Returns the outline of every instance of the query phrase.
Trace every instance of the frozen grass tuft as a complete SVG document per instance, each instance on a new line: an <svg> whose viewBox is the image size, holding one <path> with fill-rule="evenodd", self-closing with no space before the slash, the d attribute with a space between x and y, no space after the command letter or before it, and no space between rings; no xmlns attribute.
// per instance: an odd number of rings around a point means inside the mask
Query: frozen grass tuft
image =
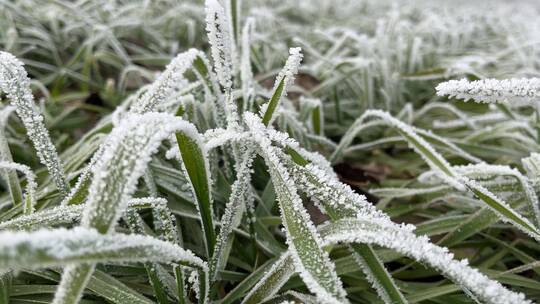
<svg viewBox="0 0 540 304"><path fill-rule="evenodd" d="M390 1L265 1L215 0L197 1L50 1L18 0L0 2L0 97L7 102L0 110L0 303L222 303L486 303L517 304L538 302L540 241L540 132L539 81L538 6L534 3L446 3L420 0L396 5Z"/></svg>

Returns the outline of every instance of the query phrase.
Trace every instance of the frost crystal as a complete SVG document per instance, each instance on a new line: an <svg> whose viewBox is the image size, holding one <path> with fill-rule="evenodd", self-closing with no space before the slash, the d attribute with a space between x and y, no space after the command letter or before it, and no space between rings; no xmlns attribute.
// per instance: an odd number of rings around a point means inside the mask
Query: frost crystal
<svg viewBox="0 0 540 304"><path fill-rule="evenodd" d="M251 41L255 24L255 20L251 17L246 19L244 27L242 33L242 48L240 74L242 82L242 91L244 102L244 112L250 108L250 100L254 93L253 82L253 74L251 64Z"/></svg>
<svg viewBox="0 0 540 304"><path fill-rule="evenodd" d="M277 101L281 100L282 97L287 95L287 93L290 87L294 82L295 76L298 72L298 69L303 58L300 47L289 48L289 56L283 68L276 77L272 91L273 93L278 92ZM278 105L273 105L269 102L262 105L260 112L262 117L266 111L267 112L269 106L276 106ZM283 87L279 93L278 90L281 83Z"/></svg>
<svg viewBox="0 0 540 304"><path fill-rule="evenodd" d="M33 143L35 149L40 160L47 168L56 184L57 188L63 195L67 195L69 188L65 178L63 169L60 162L56 149L53 145L43 121L43 117L38 111L34 103L34 98L30 89L30 81L21 61L9 53L0 51L0 90L6 93L12 105L16 107L16 112L21 119L27 131L28 136Z"/></svg>
<svg viewBox="0 0 540 304"><path fill-rule="evenodd" d="M37 186L35 174L32 171L28 166L12 162L0 161L0 169L7 169L16 170L22 172L26 177L26 182L27 182L25 191L26 193L25 202L23 207L24 211L24 214L30 214L34 212L34 207L36 203L36 190Z"/></svg>
<svg viewBox="0 0 540 304"><path fill-rule="evenodd" d="M100 232L109 232L122 212L127 206L128 200L135 189L138 179L143 175L147 164L150 160L152 154L156 152L162 140L167 139L174 132L185 132L189 137L198 138L199 136L195 127L186 121L168 114L154 113L149 113L144 115L133 114L124 119L120 125L113 129L108 138L108 142L99 160L94 167L94 178L89 190L89 198L82 221L83 225L87 227L99 227ZM139 153L131 153L135 150Z"/></svg>
<svg viewBox="0 0 540 304"><path fill-rule="evenodd" d="M345 291L335 271L335 266L330 260L327 252L320 247L321 239L302 204L302 201L298 194L292 178L280 159L281 150L271 145L270 139L264 133L265 127L257 116L247 112L244 120L252 132L259 147L259 152L266 161L280 204L280 209L287 236L287 243L292 254L295 266L306 285L317 296L320 301L327 303L348 303Z"/></svg>
<svg viewBox="0 0 540 304"><path fill-rule="evenodd" d="M493 103L509 101L511 105L515 103L518 105L525 103L536 102L540 96L540 79L536 78L525 79L524 77L519 79L513 78L504 80L488 79L469 81L465 79L457 80L452 80L441 83L436 87L437 95L453 97L467 101L472 99L477 102Z"/></svg>
<svg viewBox="0 0 540 304"><path fill-rule="evenodd" d="M151 111L153 111L156 105L161 105L172 93L173 89L180 84L184 78L184 73L190 68L191 68L196 58L200 55L200 51L193 49L189 49L189 50L176 56L167 66L164 72L154 81L150 87L135 104L131 107L130 112L136 114L142 114Z"/></svg>
<svg viewBox="0 0 540 304"><path fill-rule="evenodd" d="M211 52L217 76L220 83L226 90L230 89L232 85L232 51L231 34L229 31L229 21L226 15L224 7L216 0L207 0L205 5L206 9L206 28L208 35L208 39L211 45Z"/></svg>
<svg viewBox="0 0 540 304"><path fill-rule="evenodd" d="M374 244L395 250L416 260L427 264L438 270L464 288L470 291L477 297L487 303L513 304L532 303L525 299L523 294L510 291L497 282L490 279L478 271L468 266L468 262L464 260L460 261L454 260L453 254L445 248L432 244L426 236L418 237L408 229L403 229L403 226L389 222L374 221L368 218L346 219L321 227L324 238L327 243L352 242Z"/></svg>
<svg viewBox="0 0 540 304"><path fill-rule="evenodd" d="M170 243L158 240L149 236L116 234L106 235L100 234L96 230L78 227L73 229L40 230L35 232L0 232L0 269L13 268L40 268L64 265L68 263L149 261L158 262L179 262L206 271L207 269L206 263L189 251Z"/></svg>

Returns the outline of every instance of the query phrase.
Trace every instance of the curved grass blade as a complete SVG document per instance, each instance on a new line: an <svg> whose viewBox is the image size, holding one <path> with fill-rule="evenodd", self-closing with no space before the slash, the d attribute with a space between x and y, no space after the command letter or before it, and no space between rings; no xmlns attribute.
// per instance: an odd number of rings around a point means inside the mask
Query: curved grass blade
<svg viewBox="0 0 540 304"><path fill-rule="evenodd" d="M27 130L28 136L33 143L41 163L45 165L50 173L58 189L64 196L68 194L69 188L65 175L56 150L50 138L49 133L43 122L43 116L36 111L34 103L34 98L30 89L30 81L24 68L22 62L9 53L0 51L0 89L5 92L15 107L18 114Z"/></svg>
<svg viewBox="0 0 540 304"><path fill-rule="evenodd" d="M169 114L150 113L143 115L133 114L125 118L109 135L107 144L94 168L94 179L90 185L88 199L81 221L82 227L93 228L102 233L110 232L125 209L139 179L143 175L151 156L157 149L163 140L167 138L173 133L180 132L185 134L186 138L195 138L196 142L199 135L193 125ZM55 303L63 303L75 299L79 299L86 282L94 269L88 265L69 266L65 269L62 281L59 287L59 291L55 297Z"/></svg>
<svg viewBox="0 0 540 304"><path fill-rule="evenodd" d="M302 59L301 48L290 48L289 53L290 55L284 67L280 72L277 77L272 91L272 95L269 101L264 106L262 110L262 122L266 127L270 124L274 116L274 113L278 106L281 99L287 92L289 88L294 81L294 75L298 72L298 68Z"/></svg>
<svg viewBox="0 0 540 304"><path fill-rule="evenodd" d="M511 222L513 225L537 240L540 240L540 231L525 218L514 210L505 202L476 182L457 173L445 159L439 154L422 138L409 126L385 112L378 110L367 110L355 123L355 125L363 125L364 121L370 118L375 118L395 128L409 143L416 152L421 155L424 160L432 169L439 173L438 175L446 182L461 191L467 189L473 193L495 212L501 220ZM339 151L350 142L351 137L355 136L357 128L351 127L351 133L344 135L342 141L333 155L339 155Z"/></svg>
<svg viewBox="0 0 540 304"><path fill-rule="evenodd" d="M359 196L346 186L332 179L322 170L313 164L317 162L315 158L313 163L301 154L303 154L309 157L310 153L296 146L293 148L293 141L289 141L280 143L285 146L285 150L295 165L291 165L295 183L313 200L322 206L322 210L334 221L347 217L353 217L358 214L369 213L378 217L383 216L372 205L366 202L365 197ZM399 290L391 276L370 246L362 244L351 244L351 252L380 296L384 299L386 303L406 303L405 298Z"/></svg>
<svg viewBox="0 0 540 304"><path fill-rule="evenodd" d="M7 138L5 132L5 128L10 114L15 111L15 107L11 106L6 106L0 110L0 160L2 161L13 162L12 154L9 147ZM4 170L4 178L7 182L8 189L12 200L13 205L17 205L23 202L23 196L21 188L17 174L14 170Z"/></svg>
<svg viewBox="0 0 540 304"><path fill-rule="evenodd" d="M184 133L177 133L176 137L183 165L191 184L194 195L197 201L198 210L201 217L202 226L205 237L206 251L209 258L213 256L216 238L213 221L213 213L211 193L211 183L208 160L204 148L201 141Z"/></svg>
<svg viewBox="0 0 540 304"><path fill-rule="evenodd" d="M296 268L306 285L317 297L321 301L328 303L348 303L345 291L335 271L335 267L328 255L320 246L320 238L303 205L289 174L278 156L279 150L271 145L271 141L264 133L265 126L257 116L245 113L246 123L254 134L254 138L258 143L261 154L265 160L277 195L283 224L287 235L287 241Z"/></svg>
<svg viewBox="0 0 540 304"><path fill-rule="evenodd" d="M26 177L26 184L24 201L23 210L24 214L27 215L34 213L34 207L36 203L36 191L37 185L35 181L36 177L32 171L28 166L12 162L0 161L0 169L7 169L15 171L16 170L22 172Z"/></svg>
<svg viewBox="0 0 540 304"><path fill-rule="evenodd" d="M226 258L227 250L225 250L229 237L240 218L250 198L251 184L250 186L251 176L251 165L253 161L254 153L253 149L248 148L244 153L240 163L237 168L237 180L233 183L230 196L221 220L221 228L216 243L214 253L209 265L211 280L214 280L217 273L224 265Z"/></svg>
<svg viewBox="0 0 540 304"><path fill-rule="evenodd" d="M278 260L273 263L271 267L251 290L247 295L242 302L242 304L255 304L260 303L274 296L279 290L289 279L294 273L294 267L295 269L294 261L290 253L286 251Z"/></svg>
<svg viewBox="0 0 540 304"><path fill-rule="evenodd" d="M206 263L192 253L176 245L147 236L115 234L102 234L93 229L78 227L70 230L61 228L54 230L41 230L33 232L0 232L0 240L4 240L0 244L0 270L29 268L33 269L62 266L73 263L126 262L146 262L177 263L207 272Z"/></svg>
<svg viewBox="0 0 540 304"><path fill-rule="evenodd" d="M368 217L363 218L345 219L321 227L321 232L326 242L331 243L344 242L348 243L355 242L374 244L392 249L433 267L473 294L477 298L487 303L507 304L516 303L530 303L523 294L512 292L499 283L490 279L476 270L468 266L466 260L458 261L453 259L453 255L445 248L432 244L427 237L418 237L413 232L414 226L398 225L390 222L384 223Z"/></svg>

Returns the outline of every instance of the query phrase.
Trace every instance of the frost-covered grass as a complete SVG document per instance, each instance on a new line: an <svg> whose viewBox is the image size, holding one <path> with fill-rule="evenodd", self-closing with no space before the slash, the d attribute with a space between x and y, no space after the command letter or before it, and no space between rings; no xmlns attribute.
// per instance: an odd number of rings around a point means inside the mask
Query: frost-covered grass
<svg viewBox="0 0 540 304"><path fill-rule="evenodd" d="M534 303L540 301L540 78L540 7L533 2L409 1L274 1L208 0L204 1L0 0L0 169L2 173L0 203L0 303L509 303Z"/></svg>

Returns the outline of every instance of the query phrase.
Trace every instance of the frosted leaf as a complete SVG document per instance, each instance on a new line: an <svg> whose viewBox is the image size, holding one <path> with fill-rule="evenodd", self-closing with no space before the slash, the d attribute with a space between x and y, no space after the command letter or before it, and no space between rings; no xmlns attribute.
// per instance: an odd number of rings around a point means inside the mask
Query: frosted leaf
<svg viewBox="0 0 540 304"><path fill-rule="evenodd" d="M0 230L33 230L45 227L50 227L60 225L72 224L79 221L86 206L84 203L79 205L59 206L52 208L39 211L29 215L20 216L5 222L0 222ZM128 203L128 207L138 209L147 208L161 212L169 212L167 206L167 201L162 198L153 198L141 198L131 199ZM166 240L174 243L174 238Z"/></svg>
<svg viewBox="0 0 540 304"><path fill-rule="evenodd" d="M41 163L46 166L54 181L58 189L63 195L67 195L69 188L65 178L64 171L61 164L56 150L50 138L49 133L44 124L43 117L38 111L34 103L34 97L30 89L30 81L24 68L23 63L11 54L6 52L0 51L0 90L6 93L11 103L15 108L27 131L28 136L33 144Z"/></svg>
<svg viewBox="0 0 540 304"><path fill-rule="evenodd" d="M368 124L377 125L381 122L396 128L399 133L406 139L412 149L419 154L430 167L435 175L446 183L460 191L468 190L478 197L490 207L497 215L501 220L512 223L518 228L532 237L538 240L540 239L540 231L525 218L508 206L508 204L496 196L484 187L473 180L461 175L453 169L447 161L425 140L417 134L414 128L393 117L389 113L379 110L368 110L360 117L343 137L331 158L334 162L339 156L344 147L348 146L354 137L361 128L365 128ZM370 118L376 118L382 121L364 122Z"/></svg>
<svg viewBox="0 0 540 304"><path fill-rule="evenodd" d="M298 72L298 69L303 58L301 51L301 47L289 48L289 56L283 68L276 77L274 85L272 91L274 95L270 101L266 103L262 106L260 111L261 117L264 117L263 120L268 120L267 126L271 123L275 115L272 115L272 117L267 117L268 113L272 114L278 106L279 101L285 96L286 96L290 86L294 83L295 76Z"/></svg>
<svg viewBox="0 0 540 304"><path fill-rule="evenodd" d="M15 106L6 106L0 109L0 161L13 162L13 158L11 152L8 142L6 131L6 125L7 125L9 116L15 111ZM23 196L17 173L15 170L7 169L2 171L3 178L6 180L7 187L9 191L13 205L17 205L23 203Z"/></svg>
<svg viewBox="0 0 540 304"><path fill-rule="evenodd" d="M226 15L224 7L216 0L206 0L205 4L206 16L206 30L208 34L208 40L211 45L211 52L217 76L220 83L227 91L232 87L232 50L231 35L229 27L229 21Z"/></svg>
<svg viewBox="0 0 540 304"><path fill-rule="evenodd" d="M104 235L95 230L78 227L68 230L63 228L52 230L40 230L33 232L0 232L0 269L39 268L62 266L73 263L151 262L168 263L178 263L199 269L207 271L206 263L189 251L171 243L162 241L148 236L136 235L110 234Z"/></svg>
<svg viewBox="0 0 540 304"><path fill-rule="evenodd" d="M478 198L487 203L491 210L495 212L500 219L504 222L512 223L516 227L538 241L540 241L540 230L520 214L513 209L504 201L474 180L461 176L460 179Z"/></svg>
<svg viewBox="0 0 540 304"><path fill-rule="evenodd" d="M475 179L479 180L488 178L506 176L511 176L517 180L528 202L529 207L534 215L535 222L539 222L538 198L529 180L518 171L507 166L482 164L473 164L475 165L457 166L451 168L457 175L460 181L469 188L469 190L482 200L486 202L492 200L497 203L493 205L489 205L502 221L512 223L533 238L540 239L540 231L526 219L509 206L509 205L487 189L477 181ZM441 179L440 173L432 171L426 171L418 177L419 181L426 183L437 184L439 179ZM500 185L501 181L496 180L491 184L494 186Z"/></svg>
<svg viewBox="0 0 540 304"><path fill-rule="evenodd" d="M330 259L327 252L320 247L321 240L303 205L291 176L281 161L279 156L282 152L277 148L271 145L271 140L263 134L266 128L256 116L249 112L244 115L247 126L253 133L253 140L257 142L258 151L265 160L278 198L283 223L287 237L287 244L292 255L296 268L307 287L314 293L321 302L330 303L348 303L345 291L335 271L335 266Z"/></svg>
<svg viewBox="0 0 540 304"><path fill-rule="evenodd" d="M79 220L84 209L85 205L73 205L71 206L59 206L33 213L33 214L22 216L0 223L0 230L30 230L64 224L70 224Z"/></svg>
<svg viewBox="0 0 540 304"><path fill-rule="evenodd" d="M176 229L176 222L174 217L171 213L168 207L166 199L157 197L146 197L144 198L136 198L132 199L128 202L128 206L130 209L137 208L150 208L152 211L154 223L154 227L160 238L161 239L175 244L179 243L179 240Z"/></svg>
<svg viewBox="0 0 540 304"><path fill-rule="evenodd" d="M499 165L478 164L474 165L460 166L454 168L458 173L474 179L485 177L508 175L514 177L519 183L529 203L529 206L536 221L537 226L540 227L540 217L539 200L529 180L517 170L507 166Z"/></svg>
<svg viewBox="0 0 540 304"><path fill-rule="evenodd" d="M15 106L7 105L9 106L5 106L0 109L0 126L3 130L5 128L8 122L9 117L15 110L16 112L16 108Z"/></svg>
<svg viewBox="0 0 540 304"><path fill-rule="evenodd" d="M246 296L242 302L242 304L250 304L261 303L275 295L279 290L289 279L294 273L294 262L290 252L286 251L281 256L255 285Z"/></svg>
<svg viewBox="0 0 540 304"><path fill-rule="evenodd" d="M251 108L251 99L254 94L254 82L252 69L251 64L251 42L254 29L255 25L255 19L251 17L248 17L245 22L242 32L241 49L240 74L242 85L242 92L244 103L244 112Z"/></svg>
<svg viewBox="0 0 540 304"><path fill-rule="evenodd" d="M27 182L25 190L25 196L24 201L25 201L23 206L24 214L30 214L34 212L34 207L36 203L36 191L37 185L36 181L36 176L28 166L12 162L0 161L0 169L9 169L19 171L23 173L26 177L26 182Z"/></svg>
<svg viewBox="0 0 540 304"><path fill-rule="evenodd" d="M441 83L436 87L437 95L444 96L453 97L467 101L472 99L477 102L494 103L507 102L518 105L525 103L537 102L540 95L540 79L536 78L513 78L503 80L489 79L485 79L473 81L469 81L465 79L457 80L452 80Z"/></svg>
<svg viewBox="0 0 540 304"><path fill-rule="evenodd" d="M434 120L433 123L434 128L441 129L446 129L457 128L465 126L472 124L476 125L481 124L491 124L506 120L507 120L506 114L498 112L488 113L471 117L469 117L466 121L462 119L450 120L446 121Z"/></svg>
<svg viewBox="0 0 540 304"><path fill-rule="evenodd" d="M180 82L184 80L184 73L192 67L196 58L200 55L200 51L193 49L189 49L189 50L176 56L167 66L164 71L151 85L146 92L142 95L140 99L135 102L130 109L130 112L136 114L142 114L154 110L157 105L161 105L171 95L173 90L178 84Z"/></svg>
<svg viewBox="0 0 540 304"><path fill-rule="evenodd" d="M217 275L217 271L224 267L223 263L224 263L222 254L232 231L238 224L239 220L251 197L251 175L252 171L251 167L254 156L254 152L252 148L247 148L243 154L239 164L236 166L237 178L231 187L231 193L227 202L224 213L221 219L221 229L217 238L213 257L209 266L211 275Z"/></svg>
<svg viewBox="0 0 540 304"><path fill-rule="evenodd" d="M478 128L474 120L471 120L468 115L456 107L452 104L439 102L430 102L423 107L419 110L414 113L414 118L417 119L421 118L425 115L430 111L438 109L444 110L450 112L459 118L458 120L463 122L463 124L474 130ZM441 121L433 120L435 125L435 121L440 122Z"/></svg>
<svg viewBox="0 0 540 304"><path fill-rule="evenodd" d="M435 134L429 130L420 129L420 128L411 127L413 131L425 138L425 139L430 141L437 145L439 149L447 151L455 155L467 160L471 162L479 163L483 163L483 160L479 158L472 155L464 150L460 148L451 141L443 137L439 136Z"/></svg>
<svg viewBox="0 0 540 304"><path fill-rule="evenodd" d="M204 135L205 147L208 151L225 145L231 142L235 144L241 143L242 141L249 140L251 133L249 132L241 132L229 130L219 129L212 129L207 131Z"/></svg>
<svg viewBox="0 0 540 304"><path fill-rule="evenodd" d="M446 182L459 190L465 190L464 186L457 178L456 174L452 170L450 164L438 153L437 153L429 143L417 134L414 128L393 117L389 113L379 110L368 110L361 116L355 122L343 137L338 146L331 157L332 162L336 160L340 157L343 149L347 147L358 133L365 128L383 124L393 126L408 142L411 148L415 150L434 171L439 172L440 177ZM382 121L375 121L365 122L370 118L376 118ZM439 140L445 140L441 138Z"/></svg>
<svg viewBox="0 0 540 304"><path fill-rule="evenodd" d="M397 198L400 197L407 197L434 193L449 189L449 186L445 185L440 186L435 186L427 188L398 188L388 187L375 189L371 189L369 192L379 197Z"/></svg>
<svg viewBox="0 0 540 304"><path fill-rule="evenodd" d="M522 161L523 166L526 171L528 178L532 180L537 181L540 177L540 154L538 153L532 152L529 157L523 158Z"/></svg>
<svg viewBox="0 0 540 304"><path fill-rule="evenodd" d="M168 138L172 133L181 133L197 142L202 142L196 129L192 124L170 114L156 113L148 113L143 115L132 114L123 119L119 125L112 130L102 151L99 159L92 167L94 177L88 189L88 200L81 221L81 226L89 228L95 228L101 233L112 233L118 219L128 205L128 200L136 189L138 179L142 176L151 157L158 149L162 141ZM58 300L65 295L71 295L79 298L85 285L85 281L72 280L73 275L82 280L94 270L87 265L80 265L66 268L59 286Z"/></svg>
<svg viewBox="0 0 540 304"><path fill-rule="evenodd" d="M404 226L388 222L375 221L369 218L358 218L356 219L346 219L323 226L320 229L326 244L358 242L377 245L395 250L420 262L425 263L436 269L462 287L468 290L481 300L487 303L507 304L530 303L523 294L510 291L499 283L490 279L475 269L468 266L468 260L456 261L448 249L432 244L426 236L417 236L409 229L403 229Z"/></svg>
<svg viewBox="0 0 540 304"><path fill-rule="evenodd" d="M158 113L149 113L144 115L133 114L124 119L121 124L113 129L108 138L107 144L100 158L94 167L94 178L90 186L87 205L82 221L83 226L90 227L97 227L102 232L107 232L114 226L119 216L127 206L128 200L135 189L137 181L143 174L147 164L150 160L152 154L156 152L162 140L167 139L172 133L182 132L193 138L199 138L196 128L186 121L168 114Z"/></svg>

